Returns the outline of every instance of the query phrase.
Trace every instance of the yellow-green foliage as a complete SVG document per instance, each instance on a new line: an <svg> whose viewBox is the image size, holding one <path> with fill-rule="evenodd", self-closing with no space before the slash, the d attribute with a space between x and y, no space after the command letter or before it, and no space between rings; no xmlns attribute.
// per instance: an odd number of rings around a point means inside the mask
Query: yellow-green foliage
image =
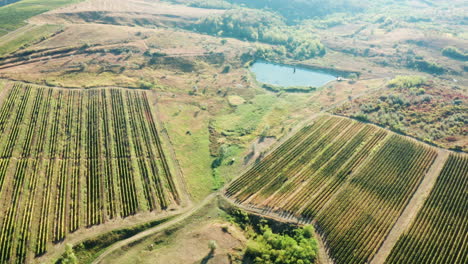
<svg viewBox="0 0 468 264"><path fill-rule="evenodd" d="M392 80L388 83L388 87L395 88L409 88L418 87L422 85L426 82L426 78L419 76L397 76L396 78Z"/></svg>
<svg viewBox="0 0 468 264"><path fill-rule="evenodd" d="M271 229L267 226L261 227L262 234L258 235L247 243L246 257L251 259L255 263L294 263L311 264L316 262L317 248L317 243L313 236L314 231L312 226L308 226L294 230L293 235L273 233Z"/></svg>
<svg viewBox="0 0 468 264"><path fill-rule="evenodd" d="M215 15L201 19L195 27L196 30L213 35L221 36L232 37L244 40L255 41L282 46L283 48L275 51L281 55L286 55L295 59L303 60L325 55L326 51L323 44L309 32L299 30L296 28L286 25L282 17L270 12L250 9L234 9L226 12L220 15ZM261 57L268 57L262 52Z"/></svg>
<svg viewBox="0 0 468 264"><path fill-rule="evenodd" d="M42 40L52 35L59 30L60 30L61 26L55 25L41 25L28 30L24 31L12 38L7 41L0 44L0 56L13 52L21 48L25 48L32 44Z"/></svg>
<svg viewBox="0 0 468 264"><path fill-rule="evenodd" d="M16 29L24 25L26 20L34 16L48 11L64 5L76 3L83 1L81 0L23 0L18 2L17 2L0 8L0 28L7 31L11 31Z"/></svg>

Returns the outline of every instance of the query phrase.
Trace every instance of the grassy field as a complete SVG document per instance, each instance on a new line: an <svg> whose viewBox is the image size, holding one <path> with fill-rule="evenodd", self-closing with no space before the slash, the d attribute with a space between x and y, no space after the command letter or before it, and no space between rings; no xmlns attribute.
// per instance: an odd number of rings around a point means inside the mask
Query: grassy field
<svg viewBox="0 0 468 264"><path fill-rule="evenodd" d="M314 229L310 226L303 227L293 224L279 222L271 219L248 213L231 205L224 200L219 198L212 201L190 217L169 227L165 230L154 234L130 244L115 251L103 259L101 263L166 263L170 264L189 263L266 263L270 261L274 263L293 263L299 259L307 263L322 263L317 260L317 251L318 245L315 239ZM210 247L213 243L216 247Z"/></svg>
<svg viewBox="0 0 468 264"><path fill-rule="evenodd" d="M0 35L2 35L17 29L26 24L25 20L26 20L34 16L48 11L65 5L76 3L80 2L82 0L46 0L48 1L40 0L23 0L6 6L0 7L0 27L4 32L0 32Z"/></svg>
<svg viewBox="0 0 468 264"><path fill-rule="evenodd" d="M33 257L41 256L54 244L64 241L68 235L83 229L147 212L157 215L168 210L176 210L184 202L183 194L178 189L177 182L167 160L153 113L145 92L119 89L105 89L89 91L54 89L15 84L10 90L0 110L0 131L3 135L0 141L0 195L4 202L1 206L0 260L4 262L15 261L19 263L32 261Z"/></svg>
<svg viewBox="0 0 468 264"><path fill-rule="evenodd" d="M124 239L128 238L145 230L159 225L164 223L172 219L171 217L158 220L154 221L140 225L135 226L128 228L118 229L98 236L81 242L73 247L73 251L79 263L85 264L90 263L104 251L108 247L114 243ZM61 263L62 259L58 259L57 263Z"/></svg>
<svg viewBox="0 0 468 264"><path fill-rule="evenodd" d="M197 118L198 122L191 122L195 113L201 111L199 107L194 105L186 104L177 101L171 102L162 101L163 106L160 113L164 125L167 129L176 152L178 161L181 167L192 198L196 201L202 199L211 193L215 184L211 170L211 164L213 159L210 155L209 149L208 114L201 112Z"/></svg>
<svg viewBox="0 0 468 264"><path fill-rule="evenodd" d="M39 26L35 26L23 32L20 32L11 37L10 37L5 40L0 39L0 56L17 51L17 50L26 48L31 45L39 41L45 40L48 37L57 32L63 28L62 26L54 25L43 25Z"/></svg>
<svg viewBox="0 0 468 264"><path fill-rule="evenodd" d="M225 263L230 259L232 255L240 255L245 246L247 239L242 229L229 221L228 214L217 206L217 201L213 201L200 210L189 218L159 233L152 235L129 246L118 250L105 258L101 263L166 263L170 264L183 263L199 263L205 261ZM219 246L211 256L208 244L212 239Z"/></svg>

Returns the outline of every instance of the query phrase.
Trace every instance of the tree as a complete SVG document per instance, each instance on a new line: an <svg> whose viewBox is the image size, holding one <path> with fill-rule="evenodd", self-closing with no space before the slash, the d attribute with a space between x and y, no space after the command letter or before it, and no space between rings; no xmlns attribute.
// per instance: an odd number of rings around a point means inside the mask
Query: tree
<svg viewBox="0 0 468 264"><path fill-rule="evenodd" d="M217 242L213 240L210 240L208 243L208 248L210 249L211 253L214 253L215 251L218 247Z"/></svg>
<svg viewBox="0 0 468 264"><path fill-rule="evenodd" d="M71 244L67 244L65 248L65 252L59 262L63 264L78 264L78 260L74 253L73 248Z"/></svg>
<svg viewBox="0 0 468 264"><path fill-rule="evenodd" d="M229 73L231 71L232 67L231 65L226 65L223 70L222 73L225 74Z"/></svg>
<svg viewBox="0 0 468 264"><path fill-rule="evenodd" d="M458 60L467 61L468 59L468 54L464 52L463 52L457 48L452 46L448 46L442 50L442 55L448 57Z"/></svg>

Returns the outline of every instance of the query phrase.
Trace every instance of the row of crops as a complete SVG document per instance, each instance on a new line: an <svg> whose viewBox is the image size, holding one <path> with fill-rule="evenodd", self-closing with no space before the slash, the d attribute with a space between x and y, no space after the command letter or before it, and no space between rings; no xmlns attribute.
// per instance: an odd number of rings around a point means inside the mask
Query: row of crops
<svg viewBox="0 0 468 264"><path fill-rule="evenodd" d="M146 92L109 89L83 91L79 90L59 90L15 84L8 93L0 109L0 263L28 263L32 257L44 254L52 243L62 242L69 233L114 219L127 217L142 212L158 212L180 204L179 195L162 147Z"/></svg>
<svg viewBox="0 0 468 264"><path fill-rule="evenodd" d="M392 251L386 262L387 264L396 263L400 264L421 263L425 264L434 263L452 264L461 263L468 263L468 158L466 155L452 154L448 159L439 177L433 190L408 231L401 237Z"/></svg>
<svg viewBox="0 0 468 264"><path fill-rule="evenodd" d="M287 218L297 218L306 222L315 221L318 230L325 238L329 253L336 263L369 263L377 252L437 157L438 151L434 148L428 146L370 125L339 117L324 115L316 119L314 123L301 130L251 168L243 175L226 188L225 195L237 203L270 214L275 214ZM434 191L409 232L399 242L387 263L467 263L468 237L467 203L468 199L466 185L468 165L466 155L452 155L445 167ZM445 256L439 256L437 252L443 252ZM452 194L449 190L457 191Z"/></svg>

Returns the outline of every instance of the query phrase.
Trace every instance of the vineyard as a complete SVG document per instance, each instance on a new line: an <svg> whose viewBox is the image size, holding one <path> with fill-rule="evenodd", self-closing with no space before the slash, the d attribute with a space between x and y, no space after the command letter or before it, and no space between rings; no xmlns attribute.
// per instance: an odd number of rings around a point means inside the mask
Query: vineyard
<svg viewBox="0 0 468 264"><path fill-rule="evenodd" d="M75 90L54 89L15 84L6 95L0 110L0 263L25 263L33 257L43 255L52 244L63 241L69 233L85 228L144 212L159 212L178 206L181 200L160 140L157 127L146 92L115 89Z"/></svg>
<svg viewBox="0 0 468 264"><path fill-rule="evenodd" d="M314 221L319 232L324 236L329 253L336 263L366 263L370 262L416 191L422 180L437 157L436 149L376 127L345 118L324 115L319 117L310 125L302 129L256 164L243 175L226 188L225 195L237 203L262 213L309 222Z"/></svg>
<svg viewBox="0 0 468 264"><path fill-rule="evenodd" d="M457 264L468 263L468 157L456 154L451 154L442 171L434 188L421 211L420 210L415 221L409 229L400 239L392 251L386 263L438 263Z"/></svg>

